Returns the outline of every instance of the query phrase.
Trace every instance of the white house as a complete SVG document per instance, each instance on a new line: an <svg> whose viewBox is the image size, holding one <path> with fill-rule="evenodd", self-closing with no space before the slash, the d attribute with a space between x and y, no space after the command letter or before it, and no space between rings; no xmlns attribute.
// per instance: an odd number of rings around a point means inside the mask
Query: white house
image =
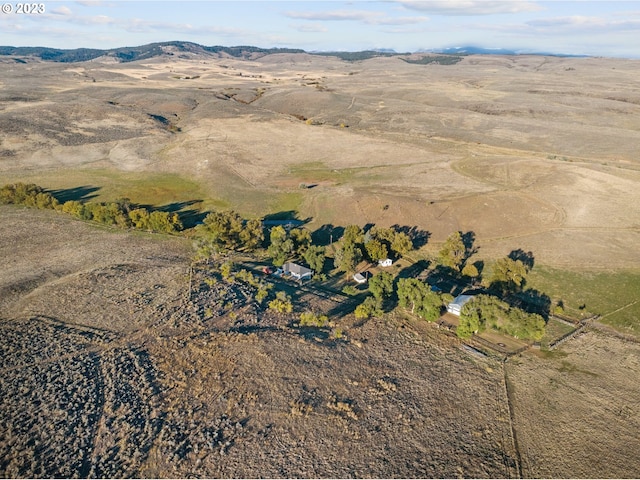
<svg viewBox="0 0 640 480"><path fill-rule="evenodd" d="M305 267L292 262L286 262L282 267L283 272L301 281L305 279L309 279L313 276L313 271Z"/></svg>
<svg viewBox="0 0 640 480"><path fill-rule="evenodd" d="M379 260L378 262L381 267L387 267L392 266L393 262L392 259L387 258L383 260Z"/></svg>
<svg viewBox="0 0 640 480"><path fill-rule="evenodd" d="M474 295L467 295L461 294L456 297L452 302L447 305L447 311L457 316L460 316L462 308L468 302L473 299Z"/></svg>
<svg viewBox="0 0 640 480"><path fill-rule="evenodd" d="M360 273L356 273L353 277L353 278L357 283L362 284L366 283L367 279Z"/></svg>

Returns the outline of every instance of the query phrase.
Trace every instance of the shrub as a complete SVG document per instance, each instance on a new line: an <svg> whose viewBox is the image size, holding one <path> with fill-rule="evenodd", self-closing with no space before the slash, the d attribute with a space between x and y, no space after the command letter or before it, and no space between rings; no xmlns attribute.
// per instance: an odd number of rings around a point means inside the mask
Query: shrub
<svg viewBox="0 0 640 480"><path fill-rule="evenodd" d="M277 293L276 298L269 303L269 309L281 313L292 313L293 307L290 298L285 292L281 291Z"/></svg>
<svg viewBox="0 0 640 480"><path fill-rule="evenodd" d="M361 319L367 319L374 316L378 316L382 314L381 302L373 297L367 297L361 304L356 307L354 313L356 318Z"/></svg>
<svg viewBox="0 0 640 480"><path fill-rule="evenodd" d="M300 316L300 326L323 327L328 325L328 317L325 315L319 315L312 312L303 312Z"/></svg>

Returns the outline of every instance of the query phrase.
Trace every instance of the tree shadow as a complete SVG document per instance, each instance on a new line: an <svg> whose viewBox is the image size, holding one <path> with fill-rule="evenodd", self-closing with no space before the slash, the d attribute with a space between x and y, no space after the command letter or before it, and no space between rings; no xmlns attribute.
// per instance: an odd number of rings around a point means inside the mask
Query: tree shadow
<svg viewBox="0 0 640 480"><path fill-rule="evenodd" d="M185 229L192 228L199 224L203 223L204 218L208 215L209 211L203 211L196 209L186 209L187 207L198 204L200 204L204 201L200 199L198 201L197 199L180 202L175 202L158 207L150 206L143 206L150 211L158 211L170 213L177 213Z"/></svg>
<svg viewBox="0 0 640 480"><path fill-rule="evenodd" d="M548 320L552 304L550 297L544 293L530 288L514 294L506 298L507 303L529 313L535 313L541 315L547 322Z"/></svg>
<svg viewBox="0 0 640 480"><path fill-rule="evenodd" d="M437 265L433 270L431 270L427 276L426 280L429 285L434 286L441 290L442 292L457 296L467 287L467 283L460 278L460 273L450 267L441 265Z"/></svg>
<svg viewBox="0 0 640 480"><path fill-rule="evenodd" d="M178 213L186 208L195 204L198 204L204 202L200 199L198 200L191 200L180 202L175 202L171 203L158 207L149 207L149 209L171 213Z"/></svg>
<svg viewBox="0 0 640 480"><path fill-rule="evenodd" d="M429 231L424 230L420 229L416 226L401 226L395 223L391 228L398 232L404 233L408 235L412 241L414 248L418 249L427 244L431 234Z"/></svg>
<svg viewBox="0 0 640 480"><path fill-rule="evenodd" d="M427 260L420 260L400 270L397 275L397 279L404 278L414 278L419 277L421 273L429 268L430 262Z"/></svg>
<svg viewBox="0 0 640 480"><path fill-rule="evenodd" d="M285 210L278 212L272 213L264 216L263 221L291 221L295 223L299 222L303 224L309 223L312 219L311 218L303 219L298 218L299 212L296 210Z"/></svg>
<svg viewBox="0 0 640 480"><path fill-rule="evenodd" d="M66 189L48 190L47 191L62 204L68 201L80 201L82 202L90 200L96 197L93 193L101 189L101 187L91 186L80 186Z"/></svg>
<svg viewBox="0 0 640 480"><path fill-rule="evenodd" d="M533 254L531 251L527 252L521 249L517 249L511 251L507 257L515 261L519 260L526 266L529 271L534 267L535 259Z"/></svg>
<svg viewBox="0 0 640 480"><path fill-rule="evenodd" d="M200 224L202 224L209 212L207 211L201 211L193 209L186 210L177 212L183 225L184 229L192 228Z"/></svg>
<svg viewBox="0 0 640 480"><path fill-rule="evenodd" d="M374 226L375 228L375 224L373 223L369 223L365 224L362 230L366 235Z"/></svg>
<svg viewBox="0 0 640 480"><path fill-rule="evenodd" d="M473 263L473 264L478 272L478 276L481 277L484 270L485 264L486 263L482 260L478 260L474 262Z"/></svg>
<svg viewBox="0 0 640 480"><path fill-rule="evenodd" d="M339 226L335 226L332 224L325 224L320 227L311 233L313 244L321 246L326 246L340 239L344 233L344 227Z"/></svg>
<svg viewBox="0 0 640 480"><path fill-rule="evenodd" d="M288 230L295 228L299 228L308 223L313 219L310 217L303 219L298 218L298 212L295 210L288 210L286 211L282 211L266 215L263 219L263 227L269 228L277 226L281 226Z"/></svg>
<svg viewBox="0 0 640 480"><path fill-rule="evenodd" d="M467 231L469 232L462 233L461 236L462 241L465 247L466 253L465 255L467 259L478 252L479 248L474 245L476 238L475 231Z"/></svg>

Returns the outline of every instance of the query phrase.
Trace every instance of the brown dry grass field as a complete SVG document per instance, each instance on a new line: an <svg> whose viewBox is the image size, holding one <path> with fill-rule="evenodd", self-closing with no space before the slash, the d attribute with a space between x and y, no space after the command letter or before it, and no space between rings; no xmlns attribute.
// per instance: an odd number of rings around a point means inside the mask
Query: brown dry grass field
<svg viewBox="0 0 640 480"><path fill-rule="evenodd" d="M328 330L296 327L295 320L303 309L332 307L301 291L293 315L273 314L251 300L251 293L202 269L189 278L191 243L183 238L121 231L84 223L54 212L0 206L0 345L0 475L7 477L553 477L638 478L640 440L638 343L597 324L552 352L529 350L504 362L499 355L480 356L446 332L397 314L360 323L349 314L335 320L343 335ZM613 277L640 272L640 165L636 156L640 138L640 62L599 58L471 56L454 65L414 65L393 57L354 62L303 54L275 54L249 61L229 57L161 58L128 64L4 62L0 71L0 184L23 180L85 199L112 200L123 195L143 204L183 206L187 209L235 208L249 217L288 212L308 221L308 228L352 223L415 226L431 234L419 255L431 256L451 231L475 231L479 259L492 260L519 248L536 255L532 285L559 289L571 309L584 302L613 325L622 313L629 333L638 333L636 280L628 281L614 300L589 293L589 278L601 289Z"/></svg>

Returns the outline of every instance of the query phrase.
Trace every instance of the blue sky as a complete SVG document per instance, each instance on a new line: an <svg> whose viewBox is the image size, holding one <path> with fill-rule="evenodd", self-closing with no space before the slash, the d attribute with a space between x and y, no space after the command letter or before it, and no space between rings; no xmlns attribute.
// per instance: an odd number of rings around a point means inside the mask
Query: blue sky
<svg viewBox="0 0 640 480"><path fill-rule="evenodd" d="M636 58L640 58L640 1L441 0L330 1L129 1L115 0L93 1L43 1L45 14L16 14L17 1L0 0L11 5L14 13L0 13L0 45L27 46L110 48L173 40L185 40L207 45L253 45L261 47L287 47L308 50L354 50L390 48L400 52L456 46L475 45L490 48L511 48L516 50Z"/></svg>

